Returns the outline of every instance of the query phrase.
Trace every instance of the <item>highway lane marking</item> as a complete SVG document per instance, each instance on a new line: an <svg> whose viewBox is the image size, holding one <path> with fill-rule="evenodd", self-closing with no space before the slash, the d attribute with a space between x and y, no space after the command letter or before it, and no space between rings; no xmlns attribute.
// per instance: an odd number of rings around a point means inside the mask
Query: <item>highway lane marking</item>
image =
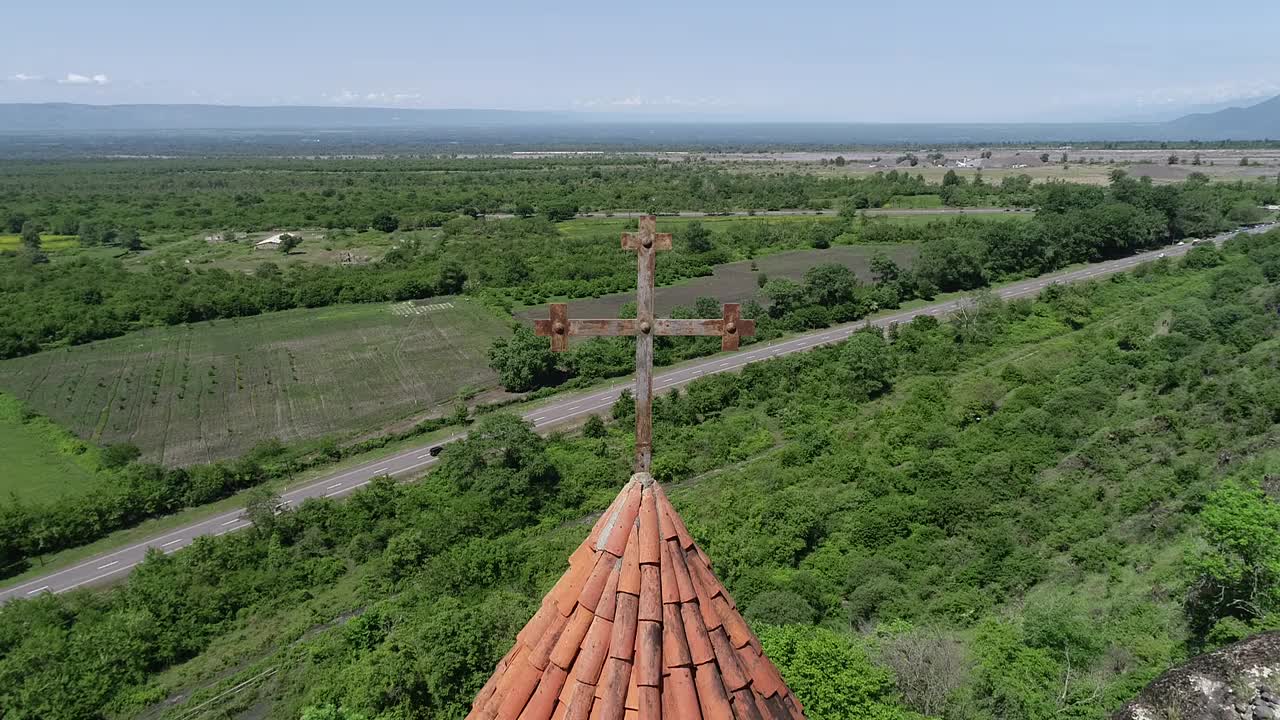
<svg viewBox="0 0 1280 720"><path fill-rule="evenodd" d="M416 459L421 459L425 458L430 457L430 453L429 452L421 455L418 455Z"/></svg>
<svg viewBox="0 0 1280 720"><path fill-rule="evenodd" d="M25 594L31 595L36 594L40 592L50 590L48 585L43 586L29 591Z"/></svg>
<svg viewBox="0 0 1280 720"><path fill-rule="evenodd" d="M105 564L98 567L97 569L100 570L106 569L115 565L119 564L120 560L116 560Z"/></svg>
<svg viewBox="0 0 1280 720"><path fill-rule="evenodd" d="M167 547L174 544L178 543L183 542L183 538L180 538L161 544L160 547Z"/></svg>
<svg viewBox="0 0 1280 720"><path fill-rule="evenodd" d="M232 532L248 527L252 523L245 523L247 524L236 527L232 527L222 531L215 534L215 536L221 536L226 534Z"/></svg>
<svg viewBox="0 0 1280 720"><path fill-rule="evenodd" d="M329 488L326 489L333 489L339 487L343 484L342 482L338 482L333 484L327 487Z"/></svg>
<svg viewBox="0 0 1280 720"><path fill-rule="evenodd" d="M223 526L231 525L240 521L240 517L236 517L220 524Z"/></svg>
<svg viewBox="0 0 1280 720"><path fill-rule="evenodd" d="M56 594L67 592L76 588L116 574L122 571L131 569L137 565L137 563L132 563L94 577L89 578L52 592Z"/></svg>
<svg viewBox="0 0 1280 720"><path fill-rule="evenodd" d="M141 542L97 558L85 561L81 563L55 572L42 578L15 586L5 591L0 591L0 595L18 592L36 582L47 581L56 577L79 570L85 569L97 562L135 550L147 547L157 540L177 534L190 531L193 526L188 526L146 541ZM218 520L220 516L197 524L201 525Z"/></svg>
<svg viewBox="0 0 1280 720"><path fill-rule="evenodd" d="M387 472L390 466L385 466L376 470L372 471L375 476L378 475L383 474Z"/></svg>

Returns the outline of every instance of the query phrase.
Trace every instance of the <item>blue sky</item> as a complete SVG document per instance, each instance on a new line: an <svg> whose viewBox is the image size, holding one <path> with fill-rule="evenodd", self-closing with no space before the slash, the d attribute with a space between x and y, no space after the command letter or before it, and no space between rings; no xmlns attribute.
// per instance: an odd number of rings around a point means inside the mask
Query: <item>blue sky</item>
<svg viewBox="0 0 1280 720"><path fill-rule="evenodd" d="M1213 5L1185 0L1036 1L788 2L650 0L643 3L365 0L361 2L142 0L12 0L2 14L8 31L0 53L0 102L64 101L98 103L172 102L587 110L615 113L861 121L986 121L1110 119L1188 105L1280 94L1280 1L1248 0Z"/></svg>

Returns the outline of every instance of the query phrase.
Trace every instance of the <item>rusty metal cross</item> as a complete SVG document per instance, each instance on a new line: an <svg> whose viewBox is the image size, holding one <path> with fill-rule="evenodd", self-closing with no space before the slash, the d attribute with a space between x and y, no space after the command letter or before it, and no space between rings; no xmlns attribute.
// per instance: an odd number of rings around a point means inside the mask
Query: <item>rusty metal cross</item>
<svg viewBox="0 0 1280 720"><path fill-rule="evenodd" d="M735 303L723 305L721 319L670 319L654 317L654 281L657 251L672 249L672 236L668 233L655 233L656 217L646 216L640 219L638 232L622 234L622 248L638 252L637 313L635 319L569 319L565 303L550 304L550 319L535 320L535 333L541 336L551 336L551 350L558 352L567 350L569 336L633 336L637 337L636 360L636 449L635 472L650 472L652 456L653 338L657 336L721 336L723 351L738 350L740 337L755 335L755 321L740 318L740 305Z"/></svg>

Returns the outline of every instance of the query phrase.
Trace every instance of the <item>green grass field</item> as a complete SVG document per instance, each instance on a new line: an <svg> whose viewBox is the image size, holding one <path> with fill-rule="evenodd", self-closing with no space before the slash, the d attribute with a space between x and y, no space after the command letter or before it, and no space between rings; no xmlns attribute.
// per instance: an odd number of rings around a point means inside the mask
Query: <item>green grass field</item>
<svg viewBox="0 0 1280 720"><path fill-rule="evenodd" d="M506 322L486 307L461 298L440 298L413 303L347 305L148 330L87 345L54 350L0 363L0 387L81 437L99 444L130 442L143 449L145 459L178 466L236 456L271 437L288 442L328 435L350 436L426 412L455 398L463 388L492 386L496 378L487 366L486 353L493 339L510 331Z"/></svg>
<svg viewBox="0 0 1280 720"><path fill-rule="evenodd" d="M4 470L0 474L0 505L7 504L12 497L24 502L39 502L74 493L77 489L88 484L94 477L97 464L96 451L43 417L26 418L19 403L10 396L0 393L0 457L4 457Z"/></svg>
<svg viewBox="0 0 1280 720"><path fill-rule="evenodd" d="M61 250L79 247L78 237L73 235L56 235L42 234L41 239L41 245L43 250ZM21 236L17 234L0 234L0 251L15 250L22 246Z"/></svg>

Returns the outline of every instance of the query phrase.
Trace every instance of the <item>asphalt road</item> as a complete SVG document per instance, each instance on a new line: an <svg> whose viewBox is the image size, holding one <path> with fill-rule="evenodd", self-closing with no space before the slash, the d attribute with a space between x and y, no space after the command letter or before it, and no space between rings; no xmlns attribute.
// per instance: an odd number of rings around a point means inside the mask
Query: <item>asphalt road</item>
<svg viewBox="0 0 1280 720"><path fill-rule="evenodd" d="M202 535L224 535L250 526L242 510L235 510L172 531L0 591L0 602L47 592L62 593L84 586L107 583L121 578L142 561L149 547L168 554L184 548ZM750 347L740 352L720 355L655 374L654 383L656 392L683 385L705 375L734 371L750 363L838 342L869 323L861 321ZM384 474L394 477L420 473L440 460L430 454L430 448L464 437L460 434L345 470L282 494L282 500L291 507L311 498L332 498L345 496ZM993 291L997 296L1006 299L1037 295L1046 285L1084 281L1124 271L1163 256L1177 257L1193 247L1190 242L1125 258L1018 282ZM605 388L588 392L564 394L522 416L540 430L571 423L610 407L623 389L633 386L630 381L620 381ZM906 322L920 315L944 316L959 308L964 300L956 300L903 311L869 321L879 327ZM1272 223L1247 232L1264 232L1280 224ZM1212 239L1219 244L1232 234L1226 234Z"/></svg>

